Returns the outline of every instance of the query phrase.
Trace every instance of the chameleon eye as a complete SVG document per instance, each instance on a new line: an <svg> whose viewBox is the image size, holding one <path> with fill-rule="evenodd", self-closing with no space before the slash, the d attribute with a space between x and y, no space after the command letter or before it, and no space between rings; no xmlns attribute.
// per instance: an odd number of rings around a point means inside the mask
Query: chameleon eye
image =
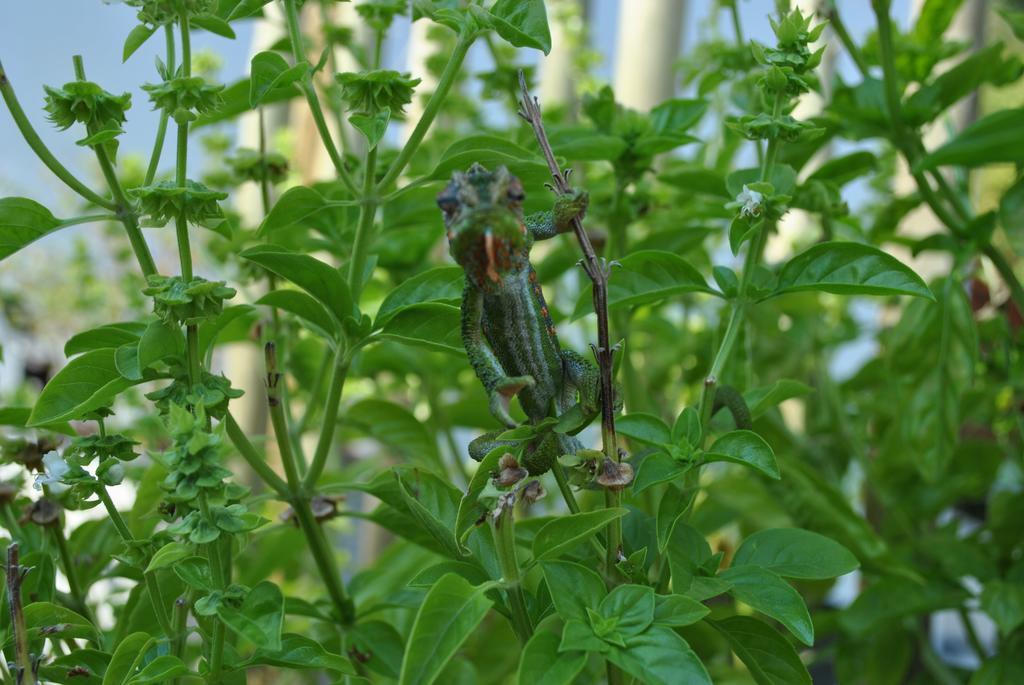
<svg viewBox="0 0 1024 685"><path fill-rule="evenodd" d="M447 215L452 215L457 211L459 204L457 199L450 197L441 196L437 198L437 206Z"/></svg>

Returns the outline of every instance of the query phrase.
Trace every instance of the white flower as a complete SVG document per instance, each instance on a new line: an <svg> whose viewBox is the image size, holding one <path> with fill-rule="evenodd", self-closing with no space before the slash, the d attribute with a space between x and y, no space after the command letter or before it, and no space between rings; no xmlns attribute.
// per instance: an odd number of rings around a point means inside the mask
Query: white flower
<svg viewBox="0 0 1024 685"><path fill-rule="evenodd" d="M740 206L740 217L754 217L759 215L761 211L764 198L763 194L757 191L750 190L748 186L744 185L740 194L736 196L736 201Z"/></svg>
<svg viewBox="0 0 1024 685"><path fill-rule="evenodd" d="M65 476L70 472L70 467L57 451L51 450L44 455L42 459L45 473L36 475L34 488L41 491L43 485L49 485L53 494L58 494L66 490L68 486L64 485L62 481Z"/></svg>

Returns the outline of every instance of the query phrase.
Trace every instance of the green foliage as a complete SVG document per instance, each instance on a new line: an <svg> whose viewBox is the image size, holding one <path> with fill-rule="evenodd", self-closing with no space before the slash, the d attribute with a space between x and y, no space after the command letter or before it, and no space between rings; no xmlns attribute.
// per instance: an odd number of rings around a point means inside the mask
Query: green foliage
<svg viewBox="0 0 1024 685"><path fill-rule="evenodd" d="M83 79L45 90L45 112L60 131L83 123L82 145L102 171L79 181L47 149L14 97L15 76L0 71L0 92L25 142L83 201L73 217L22 197L0 198L0 260L46 273L0 295L5 334L65 339L65 361L41 388L29 380L0 397L0 538L12 553L1 604L0 645L11 681L110 684L285 682L456 683L741 683L806 685L830 668L841 683L1006 685L1024 679L1024 543L1020 540L1024 388L1024 293L1018 277L1024 243L1021 112L989 95L1024 77L1018 44L992 40L976 49L943 36L963 2L927 0L907 33L892 24L886 0L871 3L877 26L859 45L845 28L846 3L826 3L830 27L778 1L769 44L743 40L736 1L718 3L739 33L707 31L679 66L688 93L640 112L619 102L575 47L574 101L540 104L556 164L577 169L581 193L547 194L551 170L533 131L518 119L518 48L552 51L552 20L572 47L587 44L579 11L534 0L415 0L411 18L432 24L431 89L381 63L382 46L408 3L376 0L354 4L375 42L368 51L350 26L314 25L322 3L283 0L287 37L252 57L248 76L225 87L193 72L189 34L200 29L230 39L268 0L129 0L139 22L123 40L123 60L165 30L171 48L144 89L179 142L175 156L157 154L147 169L114 155L131 101ZM303 185L307 161L269 129L257 147L232 149L223 128L245 114L302 97L334 170L330 179ZM501 261L502 227L533 230L532 279L487 291L491 315L475 321L470 295L486 296L463 256L493 268ZM507 171L485 217L463 226L444 221L481 197L439 190L474 164ZM602 406L597 376L582 372L606 322L616 388L611 424L590 427ZM566 210L587 202L583 223L608 280L606 313L596 302ZM104 232L85 233L87 268L49 247L54 231L97 221ZM947 660L934 613L962 621L973 660ZM825 41L841 44L859 73L836 79L822 62ZM203 184L188 179L188 147L197 128L210 155ZM150 252L142 227L173 224L177 250ZM557 411L524 411L547 373L555 381ZM1000 5L1001 36L1024 35L1024 13ZM981 90L979 117L960 129L950 115ZM489 48L494 67L474 75L465 61L473 46ZM457 228L482 237L462 252L445 245L444 232ZM414 96L423 101L405 139L392 134ZM842 603L836 579L854 572L857 590ZM508 346L478 340L511 321ZM260 212L238 205L249 184L258 190ZM946 142L926 146L923 130L949 130ZM820 112L804 117L806 95L820 96ZM908 169L914 188L894 184L896 169ZM334 74L340 51L358 67ZM311 44L326 47L316 65L306 59ZM491 383L480 364L508 373ZM549 326L562 355L544 346Z"/></svg>

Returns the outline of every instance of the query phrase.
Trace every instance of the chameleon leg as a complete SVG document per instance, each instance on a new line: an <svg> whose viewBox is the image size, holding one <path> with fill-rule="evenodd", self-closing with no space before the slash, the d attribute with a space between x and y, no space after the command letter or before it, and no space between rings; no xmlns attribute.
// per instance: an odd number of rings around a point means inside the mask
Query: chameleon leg
<svg viewBox="0 0 1024 685"><path fill-rule="evenodd" d="M499 430L486 433L476 438L470 442L468 450L471 458L478 462L482 461L487 454L498 447L506 447L511 449L520 443L513 441L503 441L495 439L505 430Z"/></svg>
<svg viewBox="0 0 1024 685"><path fill-rule="evenodd" d="M573 189L568 193L557 196L552 211L540 212L525 217L524 223L533 236L535 240L543 240L571 230L573 218L583 215L586 210L589 200L587 192L577 189Z"/></svg>
<svg viewBox="0 0 1024 685"><path fill-rule="evenodd" d="M533 386L535 382L532 376L523 376L509 377L485 340L482 327L483 307L483 296L480 291L468 285L463 292L461 330L463 341L470 363L489 396L489 408L493 416L509 428L518 425L509 413L509 404L513 396L523 388Z"/></svg>
<svg viewBox="0 0 1024 685"><path fill-rule="evenodd" d="M579 401L580 407L585 414L596 414L600 408L600 376L599 369L592 363L577 353L571 350L562 350L563 374L568 383L575 388L579 395ZM620 393L616 387L616 409L621 408Z"/></svg>
<svg viewBox="0 0 1024 685"><path fill-rule="evenodd" d="M555 463L558 457L564 454L573 454L581 447L581 443L573 437L552 432L548 432L526 446L522 458L522 462L531 476L538 476L548 471Z"/></svg>

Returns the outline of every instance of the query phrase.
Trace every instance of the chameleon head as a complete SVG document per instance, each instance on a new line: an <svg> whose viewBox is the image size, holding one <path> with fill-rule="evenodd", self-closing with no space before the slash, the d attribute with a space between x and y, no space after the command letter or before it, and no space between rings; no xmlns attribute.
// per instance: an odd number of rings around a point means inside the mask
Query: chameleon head
<svg viewBox="0 0 1024 685"><path fill-rule="evenodd" d="M465 172L456 172L451 181L437 197L437 203L443 214L452 257L466 270L467 277L473 280L475 285L484 288L498 284L505 275L521 270L527 262L530 242L527 230L523 222L522 205L525 196L522 183L502 165L490 171L478 164L474 164Z"/></svg>

